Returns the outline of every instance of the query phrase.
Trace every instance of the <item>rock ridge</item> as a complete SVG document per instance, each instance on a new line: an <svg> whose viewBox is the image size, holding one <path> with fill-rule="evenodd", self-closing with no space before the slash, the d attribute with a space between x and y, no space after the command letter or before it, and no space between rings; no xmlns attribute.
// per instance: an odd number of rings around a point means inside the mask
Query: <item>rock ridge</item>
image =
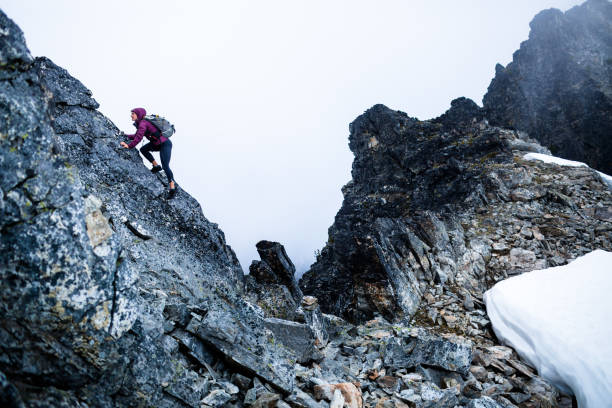
<svg viewBox="0 0 612 408"><path fill-rule="evenodd" d="M472 298L480 299L484 291L508 274L560 264L596 248L610 249L609 219L593 216L597 208L610 208L610 192L594 170L589 168L563 167L524 160L526 152L546 152L545 148L522 133L488 125L477 109L466 115L455 115L459 101L443 117L429 121L421 121L380 105L375 105L351 124L350 146L355 155L352 172L354 178L343 188L344 202L329 232L329 240L315 263L300 282L304 293L318 298L324 312L338 315L358 324L379 314L390 320L414 317L424 293L436 283L469 291ZM459 120L450 127L449 117Z"/></svg>

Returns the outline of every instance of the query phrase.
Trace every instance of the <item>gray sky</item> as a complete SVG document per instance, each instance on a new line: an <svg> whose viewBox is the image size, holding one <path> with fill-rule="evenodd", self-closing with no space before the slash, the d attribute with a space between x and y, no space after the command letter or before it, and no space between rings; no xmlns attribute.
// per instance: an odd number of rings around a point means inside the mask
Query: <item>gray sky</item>
<svg viewBox="0 0 612 408"><path fill-rule="evenodd" d="M314 260L314 251L322 248L342 200L340 189L349 179L353 156L348 147L348 124L372 105L381 103L423 120L442 115L455 97L466 96L480 104L493 75L496 62L506 65L529 31L528 23L538 11L552 7L566 10L582 1L564 0L331 1L308 0L248 1L64 1L0 0L0 8L23 29L32 56L47 56L90 88L103 113L125 132L132 133L130 109L138 106L167 117L177 127L171 164L177 182L201 203L206 218L220 225L245 270L257 256L254 244L262 239L282 242L301 274Z"/></svg>

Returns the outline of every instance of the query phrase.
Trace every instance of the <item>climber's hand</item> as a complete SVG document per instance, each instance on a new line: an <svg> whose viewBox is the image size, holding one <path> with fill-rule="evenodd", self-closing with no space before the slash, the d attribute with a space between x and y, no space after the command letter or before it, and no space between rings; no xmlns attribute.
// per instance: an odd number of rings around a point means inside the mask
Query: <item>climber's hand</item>
<svg viewBox="0 0 612 408"><path fill-rule="evenodd" d="M121 147L126 148L130 147L128 145L128 144L122 141L123 142L120 142Z"/></svg>

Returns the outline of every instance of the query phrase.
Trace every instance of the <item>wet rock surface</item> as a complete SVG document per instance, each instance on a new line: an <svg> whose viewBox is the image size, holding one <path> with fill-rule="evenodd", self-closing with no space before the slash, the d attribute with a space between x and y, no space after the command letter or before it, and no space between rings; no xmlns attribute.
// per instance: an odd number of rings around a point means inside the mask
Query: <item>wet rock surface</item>
<svg viewBox="0 0 612 408"><path fill-rule="evenodd" d="M483 100L486 115L492 124L525 131L546 146L557 156L586 163L607 174L612 174L612 142L609 136L612 132L612 6L608 0L590 0L564 13L556 9L543 10L531 21L529 39L521 44L520 49L514 53L512 62L505 67L497 65L495 75Z"/></svg>

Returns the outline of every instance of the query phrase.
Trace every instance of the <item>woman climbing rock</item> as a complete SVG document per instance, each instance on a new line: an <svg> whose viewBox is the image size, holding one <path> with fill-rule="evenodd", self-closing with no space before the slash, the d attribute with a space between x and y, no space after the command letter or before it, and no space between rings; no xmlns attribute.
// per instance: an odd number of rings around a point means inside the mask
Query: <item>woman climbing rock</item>
<svg viewBox="0 0 612 408"><path fill-rule="evenodd" d="M131 110L131 117L137 130L135 134L131 135L126 135L131 141L129 144L123 141L119 144L124 148L134 148L142 139L144 135L150 142L141 147L140 151L143 155L153 166L150 172L157 173L163 169L167 177L169 185L169 193L168 198L170 199L175 196L177 189L177 185L174 180L173 174L169 166L172 149L172 142L161 133L152 123L145 119L146 111L144 108L136 108ZM160 151L161 166L157 163L150 151Z"/></svg>

